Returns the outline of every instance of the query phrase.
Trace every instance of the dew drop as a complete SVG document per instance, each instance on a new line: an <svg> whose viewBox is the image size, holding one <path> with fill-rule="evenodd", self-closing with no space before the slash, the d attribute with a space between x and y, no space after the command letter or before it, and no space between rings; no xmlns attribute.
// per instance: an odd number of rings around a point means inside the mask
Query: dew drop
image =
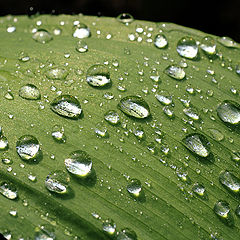
<svg viewBox="0 0 240 240"><path fill-rule="evenodd" d="M219 142L223 140L224 138L224 137L223 133L219 130L211 128L212 129L208 129L208 131L213 139Z"/></svg>
<svg viewBox="0 0 240 240"><path fill-rule="evenodd" d="M119 105L118 103L118 108L124 113L129 116L140 119L147 118L149 115L150 117L150 110L149 106L145 100L142 97L138 96L128 96L121 99Z"/></svg>
<svg viewBox="0 0 240 240"><path fill-rule="evenodd" d="M115 222L111 219L108 219L104 221L102 227L103 230L107 235L112 236L115 234L116 230L116 226Z"/></svg>
<svg viewBox="0 0 240 240"><path fill-rule="evenodd" d="M145 138L145 133L143 127L139 126L133 129L133 133L137 139L141 140Z"/></svg>
<svg viewBox="0 0 240 240"><path fill-rule="evenodd" d="M56 238L53 227L49 225L43 225L41 226L36 228L35 231L34 240L55 240Z"/></svg>
<svg viewBox="0 0 240 240"><path fill-rule="evenodd" d="M228 100L224 100L217 108L217 114L220 119L225 123L232 125L236 125L239 124L240 120L240 105L237 103L233 101Z"/></svg>
<svg viewBox="0 0 240 240"><path fill-rule="evenodd" d="M122 23L127 25L133 22L134 20L133 16L131 14L127 13L121 13L123 14L119 14L117 18L118 21Z"/></svg>
<svg viewBox="0 0 240 240"><path fill-rule="evenodd" d="M23 51L21 51L18 56L18 60L22 62L26 62L30 60L30 58L27 53L26 53Z"/></svg>
<svg viewBox="0 0 240 240"><path fill-rule="evenodd" d="M158 48L165 48L168 44L167 37L166 39L165 35L161 34L160 34L156 35L156 36L154 40L154 45Z"/></svg>
<svg viewBox="0 0 240 240"><path fill-rule="evenodd" d="M135 197L137 198L138 196L139 198L142 191L142 185L140 181L141 180L135 179L131 179L129 184L127 186L127 190L131 196Z"/></svg>
<svg viewBox="0 0 240 240"><path fill-rule="evenodd" d="M45 187L51 192L57 193L58 194L66 194L68 190L68 184L70 180L68 176L65 172L60 170L56 170L55 172L49 174L46 179L45 182Z"/></svg>
<svg viewBox="0 0 240 240"><path fill-rule="evenodd" d="M165 106L164 108L163 106L163 111L166 116L172 119L173 117L174 119L175 115L173 109L169 106Z"/></svg>
<svg viewBox="0 0 240 240"><path fill-rule="evenodd" d="M94 87L103 87L111 83L110 74L106 66L99 64L98 64L91 66L87 71L86 82L87 80L88 84Z"/></svg>
<svg viewBox="0 0 240 240"><path fill-rule="evenodd" d="M188 149L193 153L198 155L199 157L203 157L205 158L209 156L211 154L210 149L210 144L207 139L206 137L201 134L195 133L191 134L190 134L183 139L182 141L186 147Z"/></svg>
<svg viewBox="0 0 240 240"><path fill-rule="evenodd" d="M66 141L66 137L64 133L64 128L59 126L60 125L55 125L52 130L52 133L51 134L54 140L59 143L65 143Z"/></svg>
<svg viewBox="0 0 240 240"><path fill-rule="evenodd" d="M107 93L104 93L103 97L108 100L112 100L114 97L113 93L109 92L105 92Z"/></svg>
<svg viewBox="0 0 240 240"><path fill-rule="evenodd" d="M112 110L111 110L107 112L106 112L104 116L104 119L109 123L113 125L115 125L119 124L120 120L120 118L117 112Z"/></svg>
<svg viewBox="0 0 240 240"><path fill-rule="evenodd" d="M190 59L195 59L198 53L198 47L196 42L192 37L188 37L186 36L179 40L177 44L177 51L180 56Z"/></svg>
<svg viewBox="0 0 240 240"><path fill-rule="evenodd" d="M183 69L180 67L175 65L171 65L169 66L165 69L164 73L173 78L177 80L182 80L184 79L186 74L185 73L184 69Z"/></svg>
<svg viewBox="0 0 240 240"><path fill-rule="evenodd" d="M71 153L68 158L66 158L64 162L65 164L66 169L72 174L82 178L88 176L91 172L92 166L92 162L91 158L86 152L81 150L78 150Z"/></svg>
<svg viewBox="0 0 240 240"><path fill-rule="evenodd" d="M46 30L42 29L40 29L34 33L32 37L35 41L43 44L47 43L53 39L52 35Z"/></svg>
<svg viewBox="0 0 240 240"><path fill-rule="evenodd" d="M45 76L49 79L54 80L63 80L67 77L69 73L65 68L59 67L55 67L48 69L45 74L47 75Z"/></svg>
<svg viewBox="0 0 240 240"><path fill-rule="evenodd" d="M208 36L207 36L202 39L200 47L206 55L211 56L215 55L216 53L216 42L212 37Z"/></svg>
<svg viewBox="0 0 240 240"><path fill-rule="evenodd" d="M19 96L25 99L30 100L39 100L41 97L40 91L39 90L35 85L31 84L27 84L23 86L19 89Z"/></svg>
<svg viewBox="0 0 240 240"><path fill-rule="evenodd" d="M231 48L237 47L237 43L232 39L228 37L219 37L218 40L218 42L222 44L223 46Z"/></svg>
<svg viewBox="0 0 240 240"><path fill-rule="evenodd" d="M109 137L109 134L108 134L106 126L101 122L97 123L97 124L94 130L95 130L95 132L98 137L107 138Z"/></svg>
<svg viewBox="0 0 240 240"><path fill-rule="evenodd" d="M90 29L84 24L82 23L77 24L79 25L74 26L73 33L73 37L81 39L90 37L91 35Z"/></svg>
<svg viewBox="0 0 240 240"><path fill-rule="evenodd" d="M239 193L240 189L240 179L238 178L232 173L228 171L222 171L219 176L219 180L221 184L231 192L235 193Z"/></svg>
<svg viewBox="0 0 240 240"><path fill-rule="evenodd" d="M192 188L192 190L195 194L196 195L199 197L204 198L206 195L206 190L204 186L204 185L197 183L195 183Z"/></svg>
<svg viewBox="0 0 240 240"><path fill-rule="evenodd" d="M22 160L30 161L33 160L37 160L41 153L40 146L38 141L34 136L30 135L22 135L18 140L16 144L16 149L18 154Z"/></svg>
<svg viewBox="0 0 240 240"><path fill-rule="evenodd" d="M195 108L191 107L189 108L187 108L183 109L184 114L193 120L197 121L198 120L200 119L198 112Z"/></svg>
<svg viewBox="0 0 240 240"><path fill-rule="evenodd" d="M7 198L11 200L13 200L17 198L18 194L16 187L11 183L9 182L1 182L0 187L0 193Z"/></svg>
<svg viewBox="0 0 240 240"><path fill-rule="evenodd" d="M116 240L137 240L137 236L135 232L132 229L128 228L124 228L126 229L122 229L118 234Z"/></svg>
<svg viewBox="0 0 240 240"><path fill-rule="evenodd" d="M8 140L5 136L1 135L0 138L0 151L7 150L9 146L8 144Z"/></svg>
<svg viewBox="0 0 240 240"><path fill-rule="evenodd" d="M10 92L8 92L4 95L5 99L9 100L13 100L14 98L13 94Z"/></svg>
<svg viewBox="0 0 240 240"><path fill-rule="evenodd" d="M83 53L88 51L88 46L86 42L82 40L79 40L76 45L76 49L79 53Z"/></svg>
<svg viewBox="0 0 240 240"><path fill-rule="evenodd" d="M162 91L158 91L155 95L155 96L160 103L164 105L169 105L173 103L172 98L172 97L167 90L160 90Z"/></svg>
<svg viewBox="0 0 240 240"><path fill-rule="evenodd" d="M61 116L73 119L78 119L80 116L82 112L82 109L80 104L78 100L74 97L70 95L61 95L54 99L51 103L51 110L55 113Z"/></svg>

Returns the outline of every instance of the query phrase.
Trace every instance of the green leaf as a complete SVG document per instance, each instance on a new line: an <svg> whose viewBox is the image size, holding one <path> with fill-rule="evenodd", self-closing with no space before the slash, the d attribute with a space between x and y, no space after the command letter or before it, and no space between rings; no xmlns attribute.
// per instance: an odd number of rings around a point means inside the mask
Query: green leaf
<svg viewBox="0 0 240 240"><path fill-rule="evenodd" d="M24 16L8 16L0 18L0 65L1 99L0 103L2 135L7 138L9 146L0 152L2 159L13 160L8 164L0 162L0 182L11 182L17 188L18 198L11 200L0 194L0 230L7 239L33 239L37 231L53 231L57 239L99 239L120 238L119 230L130 227L136 234L138 239L229 239L239 239L240 219L234 212L239 203L239 167L237 154L232 158L233 152L239 151L239 89L239 77L236 71L239 61L239 44L227 41L228 47L224 46L224 39L170 23L156 23L136 20L127 25L114 18L64 15L54 16L41 15L31 18ZM76 150L84 151L93 163L92 174L85 178L77 177L67 172L64 162ZM21 160L16 150L17 140L24 135L32 135L39 141L41 150L38 161ZM48 175L58 170L65 171L70 179L68 194L51 193L45 186L45 181ZM72 103L81 105L82 112L61 114L51 108L51 102L61 94L75 96L78 100L71 98ZM186 43L195 46L194 39L198 44L198 55L191 60L180 56L177 50L177 45ZM72 37L76 21L86 24L92 33L79 44L79 39ZM88 69L96 64L101 64L102 81L93 86L85 78L90 75ZM200 47L206 40L205 36L211 36L211 41L217 41L217 54L206 55ZM102 223L111 218L116 224L116 236L108 236L102 229ZM155 35L164 34L168 42L167 46L161 49L154 46ZM57 124L59 129L64 128L65 137L61 140L53 140L52 131ZM181 72L180 77L169 76L170 66L181 66L186 75ZM103 119L109 111L119 115L120 123L110 122ZM33 86L22 98L19 94L20 87L32 83L40 92L42 98ZM45 43L41 43L32 37L38 28L46 30L43 34ZM169 97L170 105L165 106L156 99L156 93ZM214 211L229 209L231 214L221 218ZM232 178L230 173L222 174L227 170L237 178L219 180L219 175ZM234 126L222 121L227 118L236 121ZM234 193L228 185L235 184L237 189ZM120 99L126 108L133 107L122 112ZM199 188L204 186L206 192L202 196ZM88 51L78 51L87 44ZM234 105L228 106L224 105L225 100ZM131 103L125 100L131 95ZM95 132L96 128L101 131L100 135ZM95 71L92 76L98 76ZM190 146L193 141L196 145Z"/></svg>

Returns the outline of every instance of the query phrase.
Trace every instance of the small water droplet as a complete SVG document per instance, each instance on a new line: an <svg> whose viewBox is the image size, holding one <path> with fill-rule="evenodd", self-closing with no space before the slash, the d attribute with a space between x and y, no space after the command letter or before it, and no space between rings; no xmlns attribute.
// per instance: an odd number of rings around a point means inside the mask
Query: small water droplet
<svg viewBox="0 0 240 240"><path fill-rule="evenodd" d="M3 164L7 165L11 165L13 162L11 159L7 158L3 158L2 161Z"/></svg>
<svg viewBox="0 0 240 240"><path fill-rule="evenodd" d="M73 37L81 39L90 37L91 35L90 29L84 24L82 23L77 24L75 27L74 25L73 33Z"/></svg>
<svg viewBox="0 0 240 240"><path fill-rule="evenodd" d="M105 92L107 93L104 93L103 97L108 100L112 100L114 97L113 93L109 92Z"/></svg>
<svg viewBox="0 0 240 240"><path fill-rule="evenodd" d="M172 98L172 97L167 90L160 90L162 91L158 91L155 95L155 96L160 103L164 105L169 105L173 103Z"/></svg>
<svg viewBox="0 0 240 240"><path fill-rule="evenodd" d="M219 176L219 180L221 184L231 192L235 193L239 193L240 189L240 179L238 178L232 173L228 171L222 171Z"/></svg>
<svg viewBox="0 0 240 240"><path fill-rule="evenodd" d="M86 42L82 40L79 40L76 45L76 49L79 53L83 53L88 51L88 46Z"/></svg>
<svg viewBox="0 0 240 240"><path fill-rule="evenodd" d="M198 53L198 47L196 41L191 37L186 36L179 40L177 44L177 52L178 52L180 56L190 59L195 59Z"/></svg>
<svg viewBox="0 0 240 240"><path fill-rule="evenodd" d="M150 110L149 106L145 100L142 97L138 96L128 96L121 99L119 105L118 103L118 108L124 113L129 116L141 119L146 118L149 116L150 116Z"/></svg>
<svg viewBox="0 0 240 240"><path fill-rule="evenodd" d="M204 51L204 53L208 55L208 56L212 56L216 54L216 42L211 36L207 36L203 38L201 42L200 48Z"/></svg>
<svg viewBox="0 0 240 240"><path fill-rule="evenodd" d="M41 226L36 228L35 231L34 240L54 240L56 239L54 228L50 225L43 225Z"/></svg>
<svg viewBox="0 0 240 240"><path fill-rule="evenodd" d="M55 172L49 174L46 179L45 182L45 187L50 191L59 194L66 194L68 189L68 184L70 180L68 176L65 172L60 170L56 170Z"/></svg>
<svg viewBox="0 0 240 240"><path fill-rule="evenodd" d="M97 124L94 130L98 137L107 138L109 137L109 134L108 134L106 126L101 122L97 123Z"/></svg>
<svg viewBox="0 0 240 240"><path fill-rule="evenodd" d="M80 104L78 100L74 97L70 95L61 95L54 99L51 103L51 110L55 113L61 116L73 119L78 119L80 116L82 112L82 109Z"/></svg>
<svg viewBox="0 0 240 240"><path fill-rule="evenodd" d="M63 80L68 76L69 72L68 73L67 69L60 67L54 67L49 69L48 69L45 74L47 75L45 76L49 79L54 80Z"/></svg>
<svg viewBox="0 0 240 240"><path fill-rule="evenodd" d="M158 48L165 48L168 44L167 37L166 39L165 35L161 34L160 34L156 35L156 36L154 40L154 45Z"/></svg>
<svg viewBox="0 0 240 240"><path fill-rule="evenodd" d="M104 221L102 227L103 231L108 235L112 236L114 235L116 230L116 226L115 222L111 219L108 219Z"/></svg>
<svg viewBox="0 0 240 240"><path fill-rule="evenodd" d="M28 161L35 160L33 161L37 160L41 153L40 146L38 141L34 136L30 135L22 135L18 140L16 144L16 149L18 154L22 160L26 160Z"/></svg>
<svg viewBox="0 0 240 240"><path fill-rule="evenodd" d="M204 186L204 185L197 183L195 183L192 188L192 191L198 196L202 198L206 198L206 190Z"/></svg>
<svg viewBox="0 0 240 240"><path fill-rule="evenodd" d="M171 65L169 66L165 69L164 73L173 78L177 80L182 80L184 79L186 74L185 73L184 69L183 69L180 67L175 65Z"/></svg>
<svg viewBox="0 0 240 240"><path fill-rule="evenodd" d="M197 121L198 120L200 119L199 114L197 110L198 109L196 109L192 107L188 108L183 109L184 114L193 120Z"/></svg>
<svg viewBox="0 0 240 240"><path fill-rule="evenodd" d="M175 115L173 109L169 106L165 106L164 108L163 106L163 111L165 115L172 119L173 117L174 119Z"/></svg>
<svg viewBox="0 0 240 240"><path fill-rule="evenodd" d="M12 200L17 198L18 197L18 193L16 188L12 183L8 182L1 182L0 187L0 193L7 198Z"/></svg>
<svg viewBox="0 0 240 240"><path fill-rule="evenodd" d="M145 134L144 130L142 126L139 126L133 129L133 133L137 139L141 140L145 138Z"/></svg>
<svg viewBox="0 0 240 240"><path fill-rule="evenodd" d="M119 124L120 120L120 118L117 112L112 110L111 110L107 112L106 112L104 116L104 119L109 123L113 125L115 125Z"/></svg>
<svg viewBox="0 0 240 240"><path fill-rule="evenodd" d="M118 21L122 23L127 25L133 22L134 20L133 16L131 14L127 13L121 13L123 14L119 14L117 18Z"/></svg>
<svg viewBox="0 0 240 240"><path fill-rule="evenodd" d="M223 46L231 48L237 47L237 43L232 39L228 37L219 37L218 40L218 42L222 44Z"/></svg>
<svg viewBox="0 0 240 240"><path fill-rule="evenodd" d="M210 134L212 138L215 138L213 139L219 142L223 140L224 138L224 136L220 130L215 129L211 128L212 129L208 129L208 131Z"/></svg>
<svg viewBox="0 0 240 240"><path fill-rule="evenodd" d="M70 173L79 177L83 177L81 178L88 176L91 172L92 166L92 162L91 158L86 152L81 150L77 150L77 151L72 152L69 156L64 162L67 169Z"/></svg>
<svg viewBox="0 0 240 240"><path fill-rule="evenodd" d="M10 92L8 92L4 95L5 99L9 100L13 100L14 98L13 94Z"/></svg>
<svg viewBox="0 0 240 240"><path fill-rule="evenodd" d="M9 146L8 144L8 140L5 136L1 135L0 138L0 151L3 150L7 150Z"/></svg>
<svg viewBox="0 0 240 240"><path fill-rule="evenodd" d="M64 133L64 128L59 126L60 125L55 125L52 130L52 133L51 134L54 140L59 143L65 143L66 141L66 137Z"/></svg>
<svg viewBox="0 0 240 240"><path fill-rule="evenodd" d="M128 228L124 228L126 229L122 229L118 234L116 240L137 240L137 236L135 232L132 229Z"/></svg>
<svg viewBox="0 0 240 240"><path fill-rule="evenodd" d="M25 99L30 100L39 100L41 97L40 91L39 90L35 85L31 84L27 84L23 86L19 89L19 96Z"/></svg>
<svg viewBox="0 0 240 240"><path fill-rule="evenodd" d="M237 151L233 151L231 155L231 159L236 162L239 162L240 160L240 151L235 152Z"/></svg>
<svg viewBox="0 0 240 240"><path fill-rule="evenodd" d="M137 198L141 196L140 195L142 191L142 185L140 181L141 180L135 179L131 179L129 184L127 186L127 191L128 191L131 196L132 194L132 196Z"/></svg>
<svg viewBox="0 0 240 240"><path fill-rule="evenodd" d="M94 87L103 87L111 83L110 74L106 66L99 64L98 64L91 66L87 71L86 82L87 80L88 84Z"/></svg>
<svg viewBox="0 0 240 240"><path fill-rule="evenodd" d="M32 37L35 41L43 44L47 43L53 39L52 35L46 30L42 29L37 30L35 33L34 33Z"/></svg>

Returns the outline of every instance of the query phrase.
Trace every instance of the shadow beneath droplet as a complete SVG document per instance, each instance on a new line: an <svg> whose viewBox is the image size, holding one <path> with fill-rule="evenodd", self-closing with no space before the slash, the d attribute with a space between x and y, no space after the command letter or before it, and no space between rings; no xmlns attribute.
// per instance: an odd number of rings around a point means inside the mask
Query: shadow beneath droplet
<svg viewBox="0 0 240 240"><path fill-rule="evenodd" d="M93 169L92 168L90 175L86 176L88 177L83 178L76 176L72 174L71 173L72 180L84 186L90 187L94 187L96 183L97 179L96 171Z"/></svg>
<svg viewBox="0 0 240 240"><path fill-rule="evenodd" d="M151 122L153 118L152 119L152 115L149 116L145 118L136 118L132 116L130 116L124 113L124 115L131 119L135 122L144 123Z"/></svg>
<svg viewBox="0 0 240 240"><path fill-rule="evenodd" d="M52 196L53 196L60 199L65 200L66 200L74 198L75 194L72 188L70 187L68 187L67 190L67 192L63 194L56 193L54 192L50 192Z"/></svg>
<svg viewBox="0 0 240 240"><path fill-rule="evenodd" d="M226 218L224 218L217 215L218 218L226 225L231 228L235 228L234 227L235 224L234 219L231 213L227 213L230 215Z"/></svg>
<svg viewBox="0 0 240 240"><path fill-rule="evenodd" d="M198 155L191 152L196 158L198 161L206 165L210 165L214 164L215 160L215 158L212 152L211 154L210 152L209 156L205 157L201 157Z"/></svg>

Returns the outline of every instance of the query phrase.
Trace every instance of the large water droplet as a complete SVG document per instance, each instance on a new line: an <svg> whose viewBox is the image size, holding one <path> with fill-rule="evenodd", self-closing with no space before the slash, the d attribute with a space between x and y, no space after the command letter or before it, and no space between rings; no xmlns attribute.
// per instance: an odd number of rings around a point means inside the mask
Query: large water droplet
<svg viewBox="0 0 240 240"><path fill-rule="evenodd" d="M217 201L214 206L214 209L213 209L215 213L223 222L229 226L233 226L234 225L233 218L230 211L230 207L228 203L225 201L219 200L221 201Z"/></svg>
<svg viewBox="0 0 240 240"><path fill-rule="evenodd" d="M237 103L233 101L228 100L224 100L217 108L217 113L219 118L224 122L228 124L234 125L239 124L240 120L240 105Z"/></svg>
<svg viewBox="0 0 240 240"><path fill-rule="evenodd" d="M123 229L118 233L116 240L137 240L137 236L135 232L131 229L127 228Z"/></svg>
<svg viewBox="0 0 240 240"><path fill-rule="evenodd" d="M50 225L43 225L41 226L36 228L35 231L34 240L55 240L56 238L53 227Z"/></svg>
<svg viewBox="0 0 240 240"><path fill-rule="evenodd" d="M118 21L122 23L127 25L133 22L134 20L133 16L131 14L127 13L121 13L123 14L119 14L117 18Z"/></svg>
<svg viewBox="0 0 240 240"><path fill-rule="evenodd" d="M186 74L185 73L184 69L183 69L180 67L175 65L171 65L169 66L165 69L164 73L173 78L177 80L182 80L184 79Z"/></svg>
<svg viewBox="0 0 240 240"><path fill-rule="evenodd" d="M237 47L237 43L232 39L228 37L219 37L218 40L218 42L222 44L223 46L231 48Z"/></svg>
<svg viewBox="0 0 240 240"><path fill-rule="evenodd" d="M16 187L11 183L9 182L1 182L0 187L0 193L7 198L12 200L17 198L18 195Z"/></svg>
<svg viewBox="0 0 240 240"><path fill-rule="evenodd" d="M200 157L204 157L205 158L207 157L211 154L210 149L210 144L207 139L206 137L201 134L195 133L191 134L190 134L187 136L182 140L184 144L191 152L196 154Z"/></svg>
<svg viewBox="0 0 240 240"><path fill-rule="evenodd" d="M124 113L129 116L130 116L141 119L146 118L149 116L150 116L150 110L149 106L145 100L142 97L138 96L128 96L121 99L119 104L118 105L119 109Z"/></svg>
<svg viewBox="0 0 240 240"><path fill-rule="evenodd" d="M37 100L41 98L41 95L39 90L35 85L31 84L27 84L23 86L22 86L19 91L19 96L25 99L32 100Z"/></svg>
<svg viewBox="0 0 240 240"><path fill-rule="evenodd" d="M69 172L79 177L84 177L88 176L91 172L92 166L92 162L91 158L86 152L81 150L77 150L77 151L72 152L68 158L64 161L66 167Z"/></svg>
<svg viewBox="0 0 240 240"><path fill-rule="evenodd" d="M154 45L158 48L165 48L168 44L167 37L166 39L165 35L161 34L160 34L156 35L156 36L154 40Z"/></svg>
<svg viewBox="0 0 240 240"><path fill-rule="evenodd" d="M82 112L82 109L80 104L78 100L74 97L70 95L61 95L54 99L51 103L51 110L57 114L61 116L73 119L75 119L79 118Z"/></svg>
<svg viewBox="0 0 240 240"><path fill-rule="evenodd" d="M164 105L169 105L173 103L172 98L172 97L169 93L169 92L165 90L160 90L162 91L157 92L155 96L160 103Z"/></svg>
<svg viewBox="0 0 240 240"><path fill-rule="evenodd" d="M74 26L74 28L73 37L80 38L80 39L85 38L87 38L91 36L91 34L90 30L85 24L81 23L77 24L79 25Z"/></svg>
<svg viewBox="0 0 240 240"><path fill-rule="evenodd" d="M112 110L108 111L106 114L105 112L104 118L107 122L113 125L116 125L120 122L120 118L117 112Z"/></svg>
<svg viewBox="0 0 240 240"><path fill-rule="evenodd" d="M200 47L201 47L201 48L204 52L206 54L209 56L212 56L216 54L216 42L212 37L208 36L207 36L202 39Z"/></svg>
<svg viewBox="0 0 240 240"><path fill-rule="evenodd" d="M115 222L111 219L108 219L104 221L102 227L103 231L107 234L111 236L112 236L114 235L116 230L116 226Z"/></svg>
<svg viewBox="0 0 240 240"><path fill-rule="evenodd" d="M235 193L239 193L240 189L240 179L238 178L232 173L228 171L222 171L219 176L219 180L223 186L229 190L231 192Z"/></svg>
<svg viewBox="0 0 240 240"><path fill-rule="evenodd" d="M184 37L178 41L177 48L177 52L178 52L180 56L190 59L195 59L198 53L198 47L196 41L191 37Z"/></svg>
<svg viewBox="0 0 240 240"><path fill-rule="evenodd" d="M47 43L53 39L52 35L46 30L42 29L40 29L34 33L32 37L34 40L40 43L44 43L43 44Z"/></svg>
<svg viewBox="0 0 240 240"><path fill-rule="evenodd" d="M142 189L142 186L140 180L136 179L131 179L129 184L127 186L127 190L131 196L132 195L134 197L139 197L141 193Z"/></svg>
<svg viewBox="0 0 240 240"><path fill-rule="evenodd" d="M60 194L66 194L68 189L68 184L70 180L68 176L64 171L58 170L54 172L49 174L46 179L45 181L45 185L48 190L55 193Z"/></svg>
<svg viewBox="0 0 240 240"><path fill-rule="evenodd" d="M82 40L79 40L76 45L76 49L79 53L83 53L88 51L88 47L86 42Z"/></svg>
<svg viewBox="0 0 240 240"><path fill-rule="evenodd" d="M99 64L98 64L91 66L87 71L87 76L86 80L88 83L90 85L94 87L103 87L111 83L110 74L106 66Z"/></svg>
<svg viewBox="0 0 240 240"><path fill-rule="evenodd" d="M30 135L22 135L18 140L16 144L16 149L18 154L22 160L26 160L29 161L33 160L37 160L41 153L40 146L38 141L34 136Z"/></svg>
<svg viewBox="0 0 240 240"><path fill-rule="evenodd" d="M63 80L67 77L68 73L68 72L65 68L59 67L55 67L48 69L45 74L46 74L47 78L54 80Z"/></svg>

